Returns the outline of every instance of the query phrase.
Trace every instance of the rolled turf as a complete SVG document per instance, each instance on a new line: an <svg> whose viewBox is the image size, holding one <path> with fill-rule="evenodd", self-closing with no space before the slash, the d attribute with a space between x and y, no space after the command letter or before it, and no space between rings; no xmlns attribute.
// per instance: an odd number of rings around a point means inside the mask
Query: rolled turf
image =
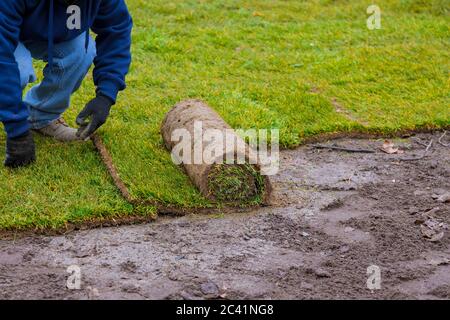
<svg viewBox="0 0 450 320"><path fill-rule="evenodd" d="M193 183L205 197L213 202L231 205L248 205L267 202L270 192L270 181L268 177L261 174L261 165L257 156L250 152L250 148L214 110L200 100L186 100L175 105L166 115L161 126L161 131L164 142L169 151L177 151L172 153L175 163L181 163ZM208 133L215 133L224 139L204 139ZM208 150L212 151L209 159L204 158L204 152ZM184 150L179 147L183 139L186 144ZM231 140L234 144L230 147Z"/></svg>

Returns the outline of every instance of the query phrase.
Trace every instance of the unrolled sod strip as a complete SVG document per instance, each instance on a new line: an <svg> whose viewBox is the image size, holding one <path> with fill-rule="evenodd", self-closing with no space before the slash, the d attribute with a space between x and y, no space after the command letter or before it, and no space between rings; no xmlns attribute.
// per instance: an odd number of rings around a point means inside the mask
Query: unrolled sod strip
<svg viewBox="0 0 450 320"><path fill-rule="evenodd" d="M249 147L214 110L200 100L188 100L179 103L172 108L165 117L161 127L161 131L164 142L170 152L179 145L181 140L179 132L185 132L191 137L189 147L191 161L187 161L182 163L187 175L204 196L214 202L237 205L263 204L268 202L271 189L269 177L261 175L261 166L255 153ZM212 139L205 143L202 136L208 131L222 132L224 140L220 141ZM209 160L202 159L195 161L194 156L199 156L206 149L215 150ZM234 138L235 148L226 145ZM228 163L225 159L235 159ZM201 129L199 135L199 126L201 122ZM237 159L245 160L239 163ZM204 141L200 145L199 140ZM246 146L244 148L237 146Z"/></svg>

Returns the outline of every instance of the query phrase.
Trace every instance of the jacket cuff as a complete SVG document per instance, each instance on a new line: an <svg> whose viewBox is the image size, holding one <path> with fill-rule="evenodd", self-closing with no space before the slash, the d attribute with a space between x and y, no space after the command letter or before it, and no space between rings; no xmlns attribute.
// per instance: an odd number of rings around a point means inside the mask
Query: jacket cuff
<svg viewBox="0 0 450 320"><path fill-rule="evenodd" d="M104 80L98 84L96 92L98 93L96 94L101 94L111 99L113 103L114 104L115 104L119 90L119 86L116 82L109 80Z"/></svg>
<svg viewBox="0 0 450 320"><path fill-rule="evenodd" d="M27 119L20 121L4 122L4 127L8 138L13 138L21 136L28 132L30 130L30 126L28 120Z"/></svg>

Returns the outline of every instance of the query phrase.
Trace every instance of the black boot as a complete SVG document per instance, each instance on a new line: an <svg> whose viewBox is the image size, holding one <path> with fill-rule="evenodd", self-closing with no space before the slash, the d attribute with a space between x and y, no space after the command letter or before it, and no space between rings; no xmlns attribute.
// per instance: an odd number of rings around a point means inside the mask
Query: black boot
<svg viewBox="0 0 450 320"><path fill-rule="evenodd" d="M6 145L6 158L4 164L6 167L15 168L19 167L26 166L32 163L36 160L35 150L35 146L32 134L28 131L27 133L21 136L13 138L8 138Z"/></svg>

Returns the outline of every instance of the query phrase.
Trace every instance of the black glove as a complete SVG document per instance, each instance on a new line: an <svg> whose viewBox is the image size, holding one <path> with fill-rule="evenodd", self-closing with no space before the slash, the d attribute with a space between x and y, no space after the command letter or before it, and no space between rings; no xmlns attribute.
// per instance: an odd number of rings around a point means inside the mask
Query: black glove
<svg viewBox="0 0 450 320"><path fill-rule="evenodd" d="M109 115L111 107L114 103L111 99L100 94L97 97L90 101L80 113L77 118L76 122L80 127L77 132L77 136L84 140L91 136L95 131L105 123ZM90 122L87 121L87 118L90 118Z"/></svg>
<svg viewBox="0 0 450 320"><path fill-rule="evenodd" d="M32 134L29 130L27 133L21 136L13 138L7 138L6 147L6 157L4 165L11 168L15 168L28 165L32 163L36 160L35 150L35 146Z"/></svg>

